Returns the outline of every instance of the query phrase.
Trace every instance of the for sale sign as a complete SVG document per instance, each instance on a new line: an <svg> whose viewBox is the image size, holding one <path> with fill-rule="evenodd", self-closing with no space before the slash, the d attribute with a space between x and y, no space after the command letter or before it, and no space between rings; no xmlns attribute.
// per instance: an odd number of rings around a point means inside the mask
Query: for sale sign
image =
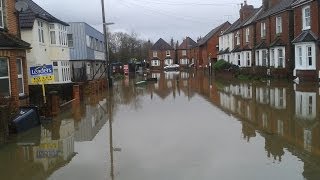
<svg viewBox="0 0 320 180"><path fill-rule="evenodd" d="M34 84L44 83L49 82L54 80L53 70L53 66L51 65L45 65L41 66L34 66L30 67L30 74L32 78L31 77L31 82Z"/></svg>

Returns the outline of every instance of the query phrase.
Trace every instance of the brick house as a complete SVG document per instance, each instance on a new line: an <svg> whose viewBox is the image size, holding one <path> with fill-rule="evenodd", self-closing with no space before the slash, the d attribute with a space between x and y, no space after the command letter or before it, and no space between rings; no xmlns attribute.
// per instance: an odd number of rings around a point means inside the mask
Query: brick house
<svg viewBox="0 0 320 180"><path fill-rule="evenodd" d="M252 23L255 18L260 13L260 9L255 9L252 5L248 5L246 1L244 1L244 4L241 4L241 8L239 12L240 16L238 24L232 31L233 31L233 42L232 42L234 46L232 50L231 51L231 62L232 62L240 67L244 68L245 67L251 67L252 65L252 52L254 45L254 27Z"/></svg>
<svg viewBox="0 0 320 180"><path fill-rule="evenodd" d="M18 25L18 18L17 13L15 9L16 0L0 0L0 97L5 97L11 98L15 107L17 107L28 104L28 100L27 98L29 94L27 73L26 50L30 48L30 44L25 42L20 39L20 33Z"/></svg>
<svg viewBox="0 0 320 180"><path fill-rule="evenodd" d="M206 36L200 39L196 48L198 49L194 51L198 51L198 56L196 60L196 68L206 67L208 66L210 62L214 62L216 61L218 57L217 57L219 49L219 36L220 34L231 26L231 24L227 21L217 27L209 32Z"/></svg>
<svg viewBox="0 0 320 180"><path fill-rule="evenodd" d="M320 62L319 64L320 56L320 45L319 41L320 29L320 24L319 20L320 12L319 10L320 2L319 0L296 0L292 5L294 12L294 39L292 42L294 46L295 54L295 66L293 72L293 76L298 78L303 81L306 80L313 80L311 81L319 80L320 76Z"/></svg>
<svg viewBox="0 0 320 180"><path fill-rule="evenodd" d="M186 37L180 45L177 50L177 55L179 62L180 67L183 68L188 68L188 66L194 64L195 62L193 57L191 57L191 54L192 48L196 46L197 44L194 40L189 37Z"/></svg>
<svg viewBox="0 0 320 180"><path fill-rule="evenodd" d="M163 69L165 66L174 64L175 60L175 51L173 47L172 47L165 41L161 38L151 47L151 49L149 52L149 58L150 62L149 62L151 71L152 70L163 70Z"/></svg>
<svg viewBox="0 0 320 180"><path fill-rule="evenodd" d="M291 42L293 39L292 29L293 25L293 13L291 9L291 3L295 0L263 0L262 11L261 13L255 21L255 40L256 38L255 47L255 66L256 73L259 73L261 75L267 75L274 76L287 77L291 75L293 60L292 54L293 54Z"/></svg>

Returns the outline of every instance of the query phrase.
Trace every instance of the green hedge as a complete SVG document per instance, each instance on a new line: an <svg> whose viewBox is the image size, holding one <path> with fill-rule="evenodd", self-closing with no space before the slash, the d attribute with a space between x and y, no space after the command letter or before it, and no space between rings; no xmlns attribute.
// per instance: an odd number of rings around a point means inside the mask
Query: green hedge
<svg viewBox="0 0 320 180"><path fill-rule="evenodd" d="M231 64L228 62L222 59L219 60L215 63L213 64L213 68L216 72L217 71L228 69L231 67Z"/></svg>

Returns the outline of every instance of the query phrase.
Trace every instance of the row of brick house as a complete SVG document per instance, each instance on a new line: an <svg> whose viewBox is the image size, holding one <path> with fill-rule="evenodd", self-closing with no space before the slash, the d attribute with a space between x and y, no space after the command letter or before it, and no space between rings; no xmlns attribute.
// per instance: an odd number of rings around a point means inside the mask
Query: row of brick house
<svg viewBox="0 0 320 180"><path fill-rule="evenodd" d="M31 0L20 0L28 5L28 9L22 12L17 12L15 8L16 0L0 0L0 98L10 99L15 107L23 106L28 104L28 97L30 96L29 87L31 84L31 78L28 67L46 64L53 66L55 78L54 82L49 82L52 84L65 84L96 79L102 77L105 73L104 38L103 34L84 22L67 23L55 17Z"/></svg>
<svg viewBox="0 0 320 180"><path fill-rule="evenodd" d="M240 10L240 18L232 24L229 29L221 33L219 41L219 53L218 58L240 66L243 73L279 77L297 77L301 80L315 80L320 78L319 45L319 37L320 33L319 28L319 11L320 1L316 0L263 0L263 5L259 8L254 8L245 1Z"/></svg>
<svg viewBox="0 0 320 180"><path fill-rule="evenodd" d="M320 78L320 45L319 41L320 31L319 12L320 0L262 0L262 7L256 8L244 1L239 12L239 18L232 24L226 22L214 29L196 43L191 38L187 37L176 51L178 59L165 60L176 57L171 53L175 53L174 48L161 39L150 49L150 61L151 69L161 69L170 62L176 63L182 66L193 65L197 68L207 67L213 62L219 59L223 59L240 67L242 73L247 74L278 77L297 77L301 80L315 80Z"/></svg>
<svg viewBox="0 0 320 180"><path fill-rule="evenodd" d="M187 68L193 66L196 68L203 68L208 67L210 63L215 62L217 58L219 43L219 37L220 33L230 27L231 24L228 21L215 28L197 42L196 42L189 37L186 37L176 50L161 38L153 45L149 52L149 63L152 70L162 70L164 66L175 64L179 64L181 68ZM177 59L174 58L177 57Z"/></svg>

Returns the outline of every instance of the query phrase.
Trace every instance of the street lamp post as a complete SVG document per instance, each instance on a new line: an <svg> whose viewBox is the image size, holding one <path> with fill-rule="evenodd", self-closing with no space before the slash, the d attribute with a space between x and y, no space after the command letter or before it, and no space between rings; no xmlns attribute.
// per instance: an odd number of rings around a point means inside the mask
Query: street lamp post
<svg viewBox="0 0 320 180"><path fill-rule="evenodd" d="M107 65L107 72L108 86L108 90L111 86L112 88L113 81L112 83L111 72L109 56L108 37L107 39L107 26L110 25L115 24L113 23L106 23L105 12L104 0L101 0L102 16L103 25L103 29L105 45L105 58Z"/></svg>

